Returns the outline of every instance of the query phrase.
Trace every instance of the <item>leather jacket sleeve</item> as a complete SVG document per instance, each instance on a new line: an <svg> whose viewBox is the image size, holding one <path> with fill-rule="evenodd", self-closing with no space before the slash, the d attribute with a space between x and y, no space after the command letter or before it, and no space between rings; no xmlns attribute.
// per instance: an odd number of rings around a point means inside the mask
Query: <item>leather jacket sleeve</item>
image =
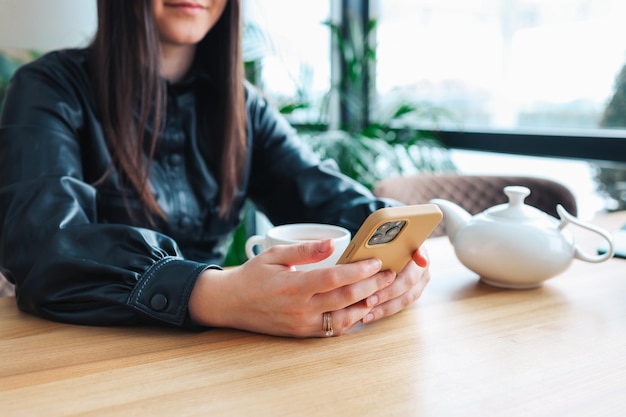
<svg viewBox="0 0 626 417"><path fill-rule="evenodd" d="M164 234L151 230L119 224L99 223L96 189L84 181L87 153L98 153L102 150L83 148L82 139L93 132L84 132L90 108L75 91L86 91L87 80L78 76L71 83L40 66L18 70L7 92L0 124L0 260L3 274L16 284L17 302L22 310L57 321L97 325L124 325L142 323L158 323L176 326L190 326L187 310L187 301L199 272L207 268L207 264L184 259L174 241Z"/></svg>
<svg viewBox="0 0 626 417"><path fill-rule="evenodd" d="M354 235L367 216L377 209L400 203L386 199L376 199L366 187L340 173L335 161L331 160L320 161L282 116L253 90L249 90L248 99L249 130L248 137L253 139L248 194L258 209L266 214L274 225L302 222L314 222L335 224L347 228Z"/></svg>
<svg viewBox="0 0 626 417"><path fill-rule="evenodd" d="M167 188L154 184L161 201L167 201L168 209L184 206L171 195L182 189L190 191L179 197L190 208L176 222L155 228L135 226L118 211L109 213L108 201L122 192L118 189L93 186L95 180L109 165L110 159L93 101L90 82L82 56L52 54L18 70L9 86L0 120L0 271L15 285L19 309L56 321L94 325L158 324L194 328L188 313L188 300L199 274L221 262L217 246L228 240L237 225L238 213L226 222L215 218L216 203L207 197L218 195L209 165L205 166L200 151L182 159L189 176L169 175L165 162L154 161L162 179L174 177L176 181L189 181L178 187L174 181ZM332 163L321 163L300 141L295 133L258 93L248 87L247 105L249 149L245 181L237 201L250 198L276 223L314 221L339 224L355 232L365 217L377 208L393 203L375 199L365 188L338 173ZM189 113L196 108L192 101L185 110ZM196 142L186 148L201 149ZM181 168L181 158L176 158L176 167ZM198 140L192 131L189 141ZM191 102L186 95L180 102Z"/></svg>

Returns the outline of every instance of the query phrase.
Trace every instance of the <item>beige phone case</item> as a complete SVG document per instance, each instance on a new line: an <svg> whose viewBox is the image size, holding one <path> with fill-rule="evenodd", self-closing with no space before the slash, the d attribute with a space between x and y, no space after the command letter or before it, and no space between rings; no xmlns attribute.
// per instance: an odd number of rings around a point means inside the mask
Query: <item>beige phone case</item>
<svg viewBox="0 0 626 417"><path fill-rule="evenodd" d="M382 270L392 270L399 273L412 257L413 253L433 231L443 218L443 214L436 204L421 204L378 209L367 218L338 261L337 264L348 263L370 258L379 258L383 263Z"/></svg>

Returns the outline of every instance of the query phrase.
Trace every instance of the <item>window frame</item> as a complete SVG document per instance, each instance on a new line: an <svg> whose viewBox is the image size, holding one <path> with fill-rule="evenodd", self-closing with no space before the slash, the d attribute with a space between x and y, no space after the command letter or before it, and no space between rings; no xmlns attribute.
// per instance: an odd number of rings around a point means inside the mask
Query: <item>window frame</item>
<svg viewBox="0 0 626 417"><path fill-rule="evenodd" d="M515 130L492 130L488 129L466 130L441 130L437 129L433 133L447 148L521 155L579 159L626 163L626 129L597 129L593 130L583 129L578 130L548 131L513 129ZM341 0L341 6L342 10L340 24L346 25L345 16L351 14L361 14L363 22L367 22L375 8L375 0ZM374 84L375 77L370 76L369 80L371 84L369 89L363 89L362 101L369 103L372 96L371 91L376 88ZM339 109L341 118L345 117L346 111ZM337 66L333 66L333 70L343 70ZM331 49L335 48L334 44Z"/></svg>
<svg viewBox="0 0 626 417"><path fill-rule="evenodd" d="M446 130L438 130L434 132L436 137L448 148L490 152L543 157L565 158L626 163L626 130L612 130L608 129L586 130L580 130L559 133L516 130L507 131L485 130L462 131Z"/></svg>

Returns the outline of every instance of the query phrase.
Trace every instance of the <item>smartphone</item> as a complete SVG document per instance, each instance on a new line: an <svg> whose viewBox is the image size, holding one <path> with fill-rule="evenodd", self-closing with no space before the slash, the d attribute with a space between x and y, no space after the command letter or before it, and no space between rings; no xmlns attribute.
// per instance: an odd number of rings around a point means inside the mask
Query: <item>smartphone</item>
<svg viewBox="0 0 626 417"><path fill-rule="evenodd" d="M443 214L438 206L434 204L420 204L385 208L380 209L369 215L353 238L350 243L337 262L339 264L344 264L370 258L379 258L382 262L382 270L392 270L397 273L401 271L408 262L412 259L412 255L433 231L443 218Z"/></svg>

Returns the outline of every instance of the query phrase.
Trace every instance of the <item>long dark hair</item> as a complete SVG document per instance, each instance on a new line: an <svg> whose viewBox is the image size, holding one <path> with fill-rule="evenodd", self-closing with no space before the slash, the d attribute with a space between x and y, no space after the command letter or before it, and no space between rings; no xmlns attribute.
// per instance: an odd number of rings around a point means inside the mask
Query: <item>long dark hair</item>
<svg viewBox="0 0 626 417"><path fill-rule="evenodd" d="M159 73L159 40L152 12L152 0L98 0L98 29L92 44L93 52L93 68L95 91L102 119L102 126L112 154L113 165L103 176L100 181L107 177L114 167L119 171L120 181L136 191L149 218L155 215L165 217L149 187L148 179L160 129L163 124L166 107L166 85ZM214 110L223 114L211 118L211 137L218 142L214 147L219 153L219 179L221 187L220 215L227 214L242 178L242 170L246 144L246 123L243 62L241 51L241 19L240 0L229 0L222 15L208 34L198 45L195 55L207 58L201 60L219 92ZM144 143L144 134L149 126L152 132L148 143Z"/></svg>

